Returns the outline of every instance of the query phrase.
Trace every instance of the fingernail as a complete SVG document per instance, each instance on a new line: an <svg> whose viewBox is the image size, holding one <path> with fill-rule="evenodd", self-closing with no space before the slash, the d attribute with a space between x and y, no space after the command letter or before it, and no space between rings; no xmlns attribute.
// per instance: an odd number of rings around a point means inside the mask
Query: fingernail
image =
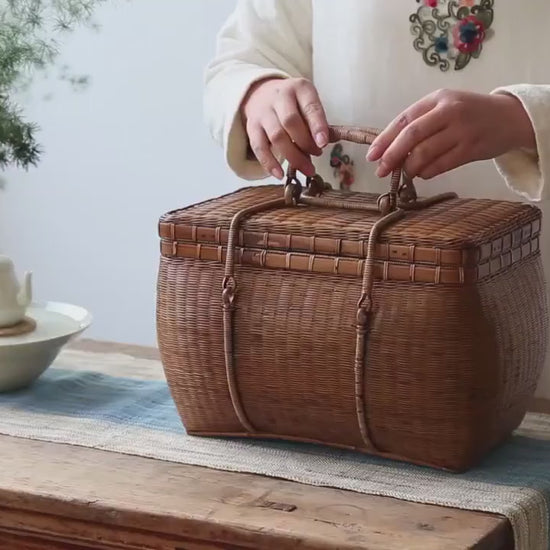
<svg viewBox="0 0 550 550"><path fill-rule="evenodd" d="M284 176L283 170L279 167L276 167L271 170L271 175L277 179L281 180Z"/></svg>
<svg viewBox="0 0 550 550"><path fill-rule="evenodd" d="M322 148L326 146L328 143L328 135L324 132L318 132L315 136L315 141L318 147Z"/></svg>
<svg viewBox="0 0 550 550"><path fill-rule="evenodd" d="M381 148L382 147L378 146L374 145L375 146L371 146L368 152L366 157L367 161L372 162L377 160L380 158Z"/></svg>

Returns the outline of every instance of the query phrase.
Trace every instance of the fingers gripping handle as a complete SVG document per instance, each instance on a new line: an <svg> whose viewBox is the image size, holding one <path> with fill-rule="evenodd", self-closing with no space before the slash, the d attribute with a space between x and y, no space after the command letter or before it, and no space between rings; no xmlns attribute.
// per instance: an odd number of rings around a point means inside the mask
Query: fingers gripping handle
<svg viewBox="0 0 550 550"><path fill-rule="evenodd" d="M398 206L398 196L402 191L407 193L402 198L407 201L412 201L416 200L416 192L412 180L405 175L402 183L402 169L400 168L394 170L391 176L390 188L388 192L380 197L378 203L380 212L384 215L396 210ZM335 143L341 141L347 141L364 145L371 145L376 138L380 134L380 130L373 128L366 128L346 126L329 126L329 143ZM287 173L287 186L298 183L296 169L289 165ZM294 194L287 193L287 197L297 198L299 191L295 190ZM318 178L318 175L313 178L308 178L308 184Z"/></svg>

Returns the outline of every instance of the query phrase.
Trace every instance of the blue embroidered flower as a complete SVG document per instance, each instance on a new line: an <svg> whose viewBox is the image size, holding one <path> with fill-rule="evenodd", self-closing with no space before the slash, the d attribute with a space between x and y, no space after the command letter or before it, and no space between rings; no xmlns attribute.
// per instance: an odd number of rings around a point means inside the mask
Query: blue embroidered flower
<svg viewBox="0 0 550 550"><path fill-rule="evenodd" d="M469 44L473 42L477 37L479 33L475 23L471 22L468 22L460 27L460 38L463 43Z"/></svg>
<svg viewBox="0 0 550 550"><path fill-rule="evenodd" d="M449 48L449 41L447 36L443 35L436 38L434 43L435 49L438 54L444 54L448 52Z"/></svg>

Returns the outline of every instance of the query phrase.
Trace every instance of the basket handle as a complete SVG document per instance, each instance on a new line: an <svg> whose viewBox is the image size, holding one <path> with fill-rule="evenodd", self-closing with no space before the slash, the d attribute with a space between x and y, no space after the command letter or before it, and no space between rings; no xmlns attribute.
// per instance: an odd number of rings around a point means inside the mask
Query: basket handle
<svg viewBox="0 0 550 550"><path fill-rule="evenodd" d="M331 125L329 128L329 143L335 143L339 141L347 141L359 144L371 145L381 132L379 129L366 127L340 126Z"/></svg>
<svg viewBox="0 0 550 550"><path fill-rule="evenodd" d="M379 197L377 206L370 209L377 211L384 215L396 210L400 206L405 204L411 206L417 201L417 194L412 179L406 175L400 167L392 172L389 191ZM366 127L340 126L330 125L329 130L329 143L335 143L341 141L347 141L359 144L371 145L380 133L379 129ZM306 184L309 196L318 196L331 187L324 182L319 175L308 178ZM287 188L292 184L297 184L301 187L297 178L297 171L289 164L287 172ZM285 196L287 204L296 203L299 196L298 186L294 185L292 193L288 191ZM369 209L364 207L361 209Z"/></svg>

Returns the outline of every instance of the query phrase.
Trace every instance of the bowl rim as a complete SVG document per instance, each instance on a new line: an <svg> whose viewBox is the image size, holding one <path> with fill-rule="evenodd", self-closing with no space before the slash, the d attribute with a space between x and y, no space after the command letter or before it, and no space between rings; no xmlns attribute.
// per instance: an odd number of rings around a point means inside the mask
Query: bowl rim
<svg viewBox="0 0 550 550"><path fill-rule="evenodd" d="M69 318L78 323L78 327L72 330L66 330L52 336L40 339L27 341L23 340L19 341L12 341L3 345L0 339L0 349L4 347L21 347L37 345L54 342L60 340L71 340L89 328L93 321L93 316L89 310L82 306L65 302L51 301L33 301L26 310L32 316L32 310L43 310L62 315ZM72 316L68 313L68 309L81 313L78 317Z"/></svg>

